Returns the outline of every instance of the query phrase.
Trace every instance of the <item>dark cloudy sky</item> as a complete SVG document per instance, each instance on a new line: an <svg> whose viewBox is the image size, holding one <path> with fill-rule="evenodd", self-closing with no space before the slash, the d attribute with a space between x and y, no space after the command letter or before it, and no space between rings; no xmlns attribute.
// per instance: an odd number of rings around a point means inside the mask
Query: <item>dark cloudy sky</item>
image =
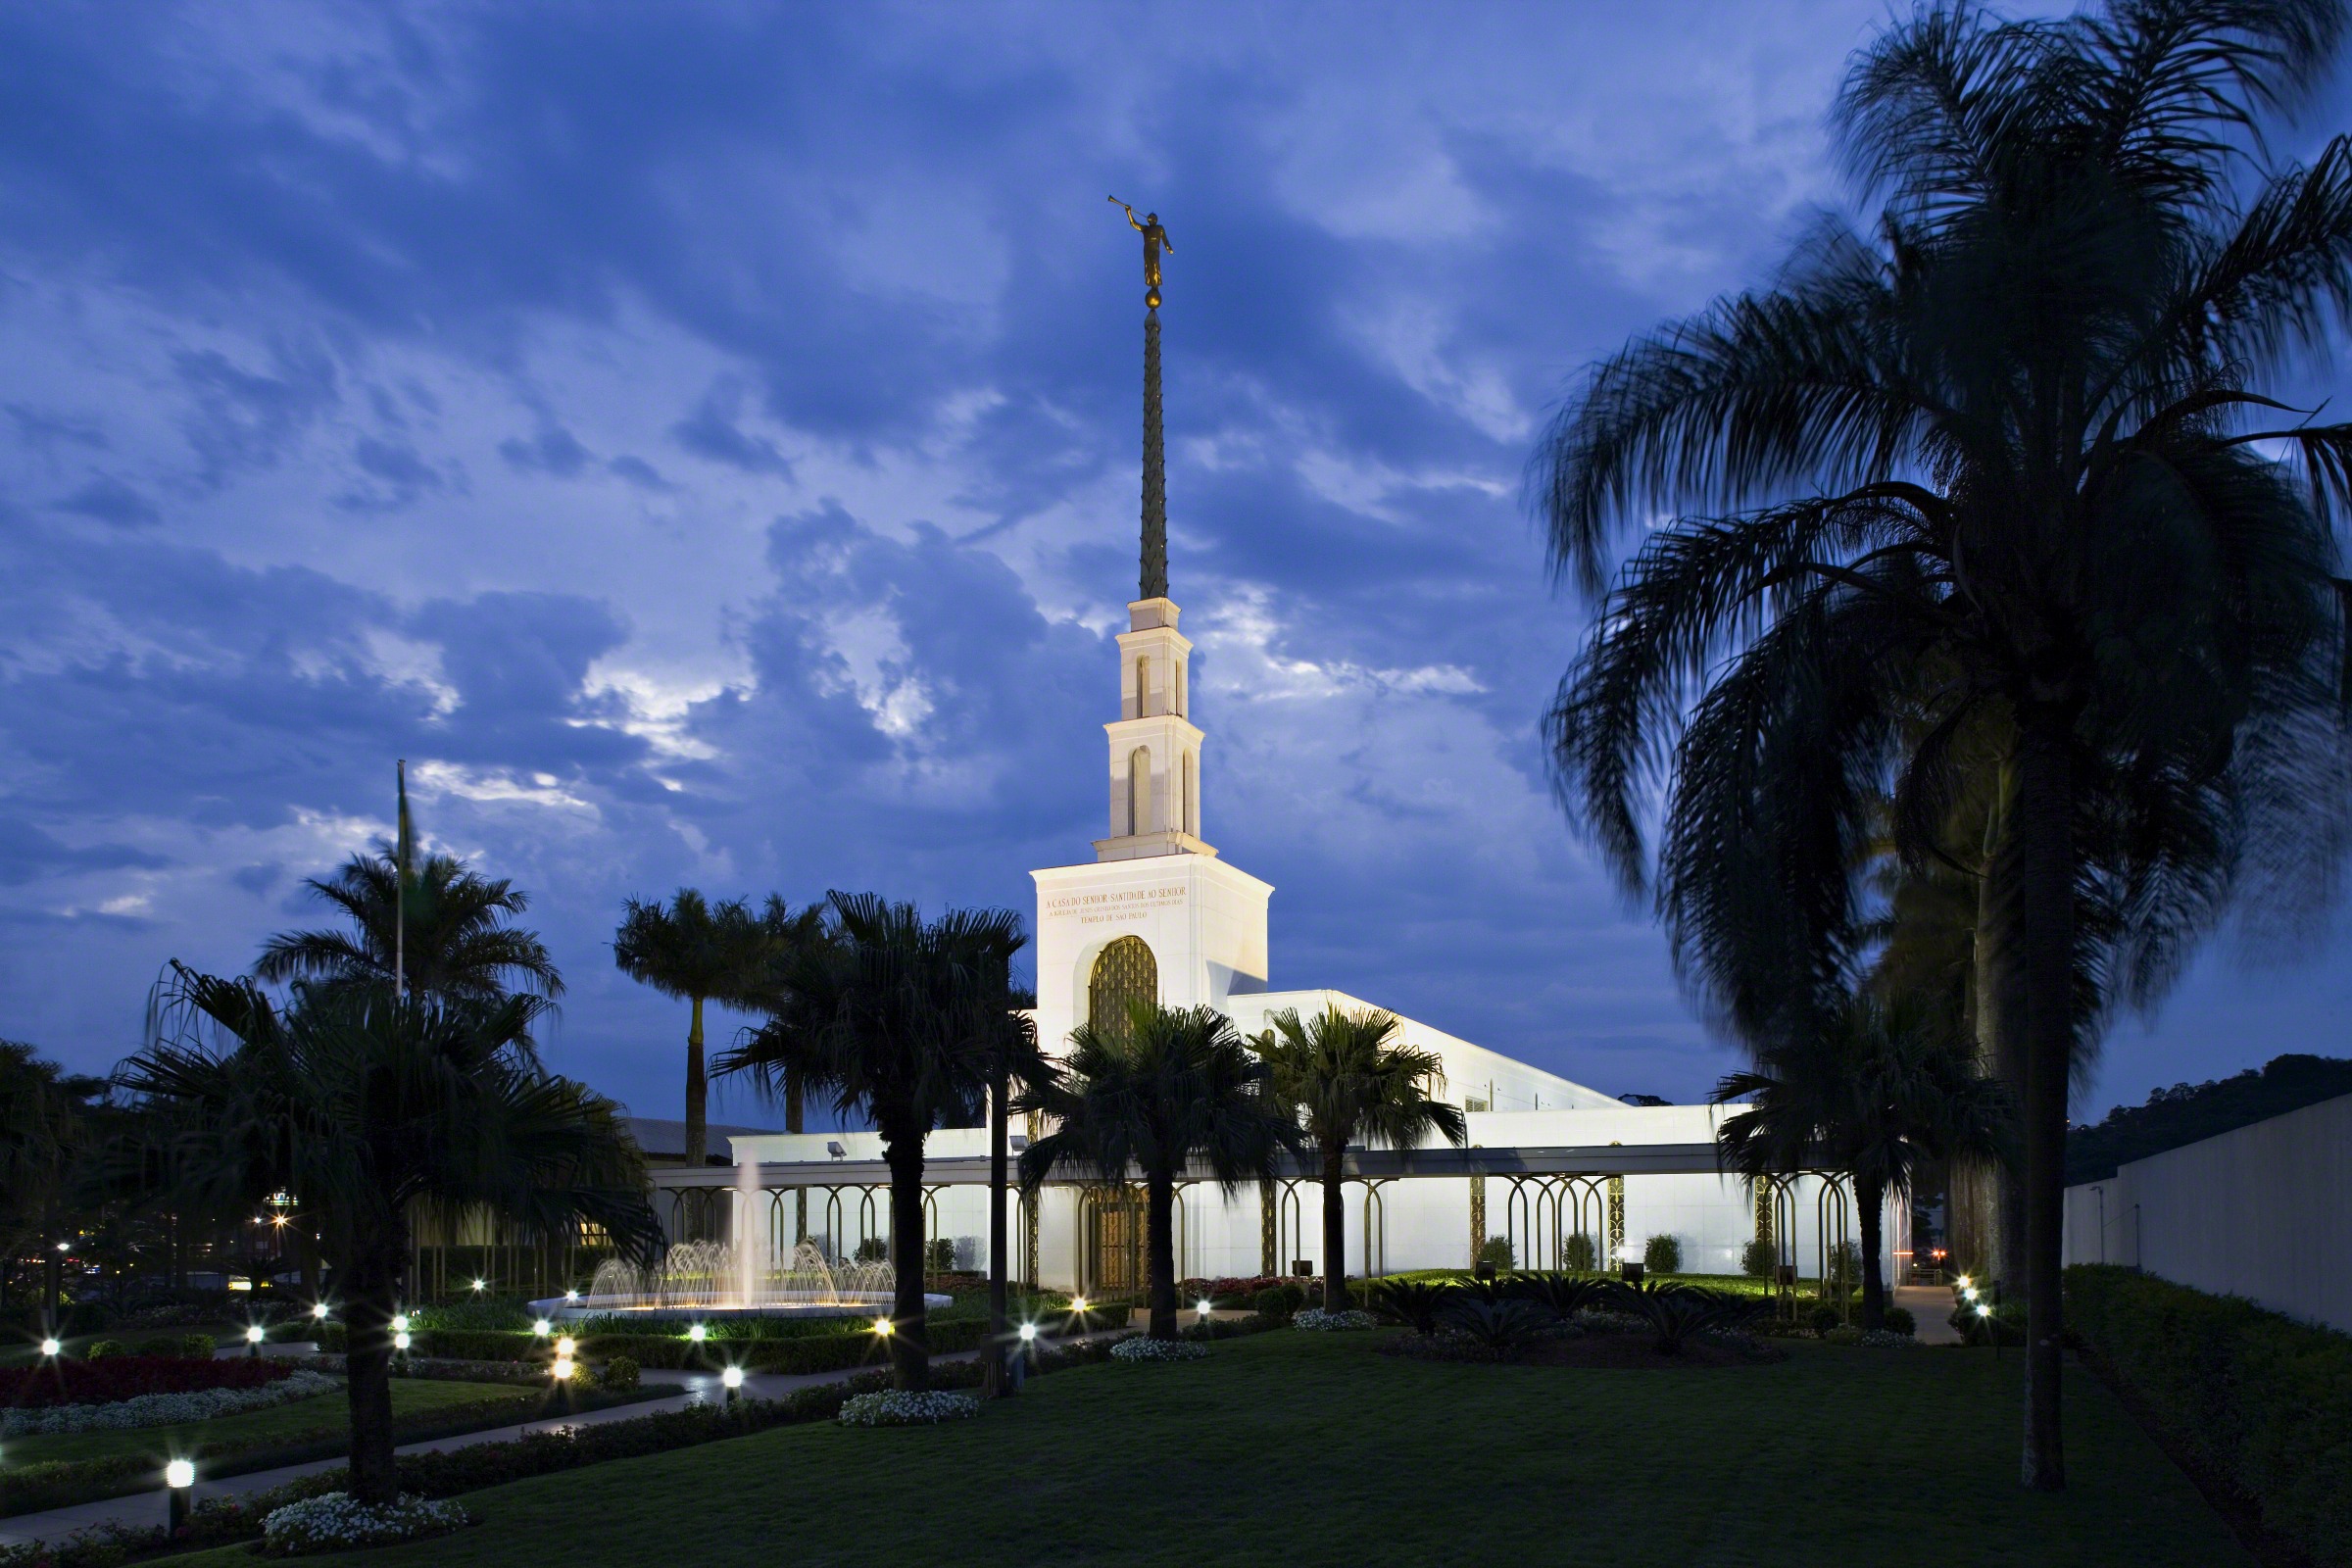
<svg viewBox="0 0 2352 1568"><path fill-rule="evenodd" d="M871 888L922 901L1030 905L1029 867L1085 858L1103 824L1103 720L1116 712L1112 629L1135 583L1139 248L1104 192L1160 210L1172 230L1166 331L1173 587L1197 641L1206 837L1274 885L1274 984L1338 986L1607 1090L1697 1098L1731 1059L1680 999L1652 925L1620 905L1550 803L1535 727L1584 615L1550 589L1518 487L1533 436L1570 374L1630 332L1764 274L1813 205L1837 200L1821 121L1843 59L1886 12L1879 0L1726 5L1004 7L17 5L0 12L0 1032L97 1069L136 1045L146 988L166 958L241 968L267 932L313 917L299 884L389 828L393 758L407 756L429 840L520 884L572 985L552 1059L654 1114L676 1115L682 1011L618 977L607 943L623 896ZM2340 933L2288 966L2248 970L2218 947L2156 1023L2118 1029L2089 1108L2299 1049L2343 1052L2352 971Z"/></svg>

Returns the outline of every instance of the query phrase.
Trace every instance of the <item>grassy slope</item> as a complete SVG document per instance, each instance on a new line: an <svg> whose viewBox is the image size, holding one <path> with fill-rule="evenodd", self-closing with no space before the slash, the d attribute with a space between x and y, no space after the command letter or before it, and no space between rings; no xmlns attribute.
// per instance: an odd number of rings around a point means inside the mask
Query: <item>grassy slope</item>
<svg viewBox="0 0 2352 1568"><path fill-rule="evenodd" d="M1546 1564L1669 1565L1876 1561L1933 1524L1957 1559L1977 1564L2132 1564L2134 1568L2249 1563L2199 1498L2087 1375L2069 1376L2070 1494L2027 1495L2015 1484L2020 1359L1979 1350L1862 1351L1803 1345L1781 1366L1666 1373L1432 1365L1373 1355L1369 1337L1282 1334L1227 1343L1203 1365L1089 1368L1049 1377L977 1422L931 1429L858 1431L813 1426L514 1484L468 1497L485 1524L452 1538L324 1561L443 1568L533 1562L590 1565L788 1556L798 1567L988 1559L1196 1568L1202 1562L1430 1563L1475 1551ZM240 1547L179 1564L250 1562Z"/></svg>
<svg viewBox="0 0 2352 1568"><path fill-rule="evenodd" d="M349 1408L345 1396L340 1391L290 1403L204 1421L123 1431L105 1431L19 1437L5 1443L6 1469L55 1460L80 1460L123 1454L199 1455L208 1448L286 1444L342 1434L348 1430ZM498 1425L529 1418L544 1397L542 1390L510 1386L399 1379L391 1384L395 1418L497 1401L504 1413L484 1424Z"/></svg>

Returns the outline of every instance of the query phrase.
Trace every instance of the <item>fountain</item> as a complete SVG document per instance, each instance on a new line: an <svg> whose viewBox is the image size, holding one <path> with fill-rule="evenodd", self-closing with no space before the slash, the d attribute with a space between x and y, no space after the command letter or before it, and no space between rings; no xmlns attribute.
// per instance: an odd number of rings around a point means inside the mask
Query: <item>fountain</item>
<svg viewBox="0 0 2352 1568"><path fill-rule="evenodd" d="M739 1317L847 1317L888 1312L894 1299L895 1268L890 1262L833 1258L814 1240L802 1240L786 1253L766 1229L744 1218L761 1212L756 1167L746 1162L739 1171L738 1244L714 1241L677 1242L650 1267L611 1259L599 1264L588 1291L576 1298L532 1301L533 1312L559 1322L620 1314L704 1320ZM925 1296L926 1307L936 1310L952 1304L950 1297L934 1294Z"/></svg>

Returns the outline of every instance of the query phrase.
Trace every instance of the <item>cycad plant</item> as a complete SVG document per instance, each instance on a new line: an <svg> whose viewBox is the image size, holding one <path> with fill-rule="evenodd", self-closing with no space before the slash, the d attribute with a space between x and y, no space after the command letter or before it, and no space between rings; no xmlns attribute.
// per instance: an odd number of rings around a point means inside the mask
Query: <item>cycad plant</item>
<svg viewBox="0 0 2352 1568"><path fill-rule="evenodd" d="M1318 1158L1322 1192L1325 1311L1342 1311L1349 1305L1344 1285L1345 1214L1343 1200L1346 1155L1350 1146L1380 1144L1410 1150L1439 1135L1458 1146L1467 1140L1467 1119L1459 1108L1436 1099L1431 1091L1444 1072L1439 1055L1404 1045L1398 1018L1379 1010L1344 1011L1335 1003L1308 1019L1290 1008L1271 1015L1270 1028L1252 1042L1271 1071L1274 1095L1293 1106Z"/></svg>
<svg viewBox="0 0 2352 1568"><path fill-rule="evenodd" d="M897 1383L903 1389L922 1391L929 1379L925 1279L924 1140L933 1128L973 1126L982 1118L992 1083L1007 1059L1012 959L1025 941L1019 917L1007 909L954 909L927 921L914 905L836 892L829 896L831 939L805 945L787 966L769 999L772 1018L719 1062L720 1073L745 1073L771 1099L796 1079L844 1114L863 1114L880 1134L891 1178L891 1257L896 1281L889 1347Z"/></svg>
<svg viewBox="0 0 2352 1568"><path fill-rule="evenodd" d="M284 1007L249 982L207 976L175 966L158 998L155 1039L125 1064L119 1080L143 1110L139 1139L115 1152L115 1181L175 1210L232 1220L278 1190L302 1193L337 1280L348 1329L352 1494L368 1503L390 1502L398 1492L389 1381L391 1330L415 1214L427 1209L447 1219L485 1213L542 1239L601 1226L621 1255L650 1260L663 1238L648 1202L644 1164L612 1101L540 1068L527 1050L528 998L483 1003L422 993L397 999L386 989L298 987Z"/></svg>
<svg viewBox="0 0 2352 1568"><path fill-rule="evenodd" d="M2102 895L2124 915L2094 965L2148 1002L2233 902L2274 913L2329 891L2352 774L2345 586L2333 529L2352 494L2352 428L2287 408L2289 388L2352 307L2352 144L2338 136L2306 168L2269 160L2258 130L2317 80L2335 55L2346 18L2337 0L2117 0L2068 20L2012 23L1967 6L1934 6L1894 24L1855 58L1834 120L1838 147L1870 218L1859 227L1825 219L1773 282L1638 339L1590 372L1547 434L1534 472L1556 562L1601 603L1552 716L1564 791L1629 886L1651 887L1642 813L1654 786L1664 796L1655 889L1681 962L1753 1042L1777 1039L1851 981L1838 932L1858 922L1856 874L1886 794L1907 855L1924 857L1967 776L1962 739L1981 725L2006 733L2022 1071L2029 1316L2025 1482L2062 1487L2060 1230L2067 1092L2098 1030L2082 995L2085 905ZM2102 865L2103 823L2137 821L2207 833L2183 859L2161 826ZM1611 539L1623 527L1642 541L1612 582Z"/></svg>
<svg viewBox="0 0 2352 1568"><path fill-rule="evenodd" d="M1245 1179L1270 1185L1281 1154L1298 1150L1300 1135L1287 1103L1274 1093L1269 1068L1246 1045L1229 1018L1209 1007L1178 1008L1136 1003L1125 1030L1102 1029L1090 1022L1072 1031L1059 1081L1042 1086L1023 1098L1018 1107L1048 1114L1056 1125L1022 1151L1019 1179L1032 1198L1054 1170L1080 1170L1105 1183L1123 1184L1140 1176L1145 1192L1149 1334L1160 1340L1178 1337L1172 1218L1176 1184L1202 1171L1230 1196Z"/></svg>

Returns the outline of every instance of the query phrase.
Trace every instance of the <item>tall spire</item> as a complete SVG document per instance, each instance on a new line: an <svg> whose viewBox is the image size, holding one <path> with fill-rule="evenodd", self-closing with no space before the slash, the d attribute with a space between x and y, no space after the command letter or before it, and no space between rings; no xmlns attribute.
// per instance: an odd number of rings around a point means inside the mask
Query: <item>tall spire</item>
<svg viewBox="0 0 2352 1568"><path fill-rule="evenodd" d="M1110 202L1123 208L1131 227L1142 234L1146 284L1144 432L1139 602L1168 597L1165 500L1160 364L1160 326L1157 312L1161 302L1162 255L1174 249L1156 213L1148 213L1139 220L1132 207L1111 196Z"/></svg>
<svg viewBox="0 0 2352 1568"><path fill-rule="evenodd" d="M1168 585L1160 356L1160 325L1154 289L1145 322L1145 366L1141 564L1139 600L1168 598Z"/></svg>

